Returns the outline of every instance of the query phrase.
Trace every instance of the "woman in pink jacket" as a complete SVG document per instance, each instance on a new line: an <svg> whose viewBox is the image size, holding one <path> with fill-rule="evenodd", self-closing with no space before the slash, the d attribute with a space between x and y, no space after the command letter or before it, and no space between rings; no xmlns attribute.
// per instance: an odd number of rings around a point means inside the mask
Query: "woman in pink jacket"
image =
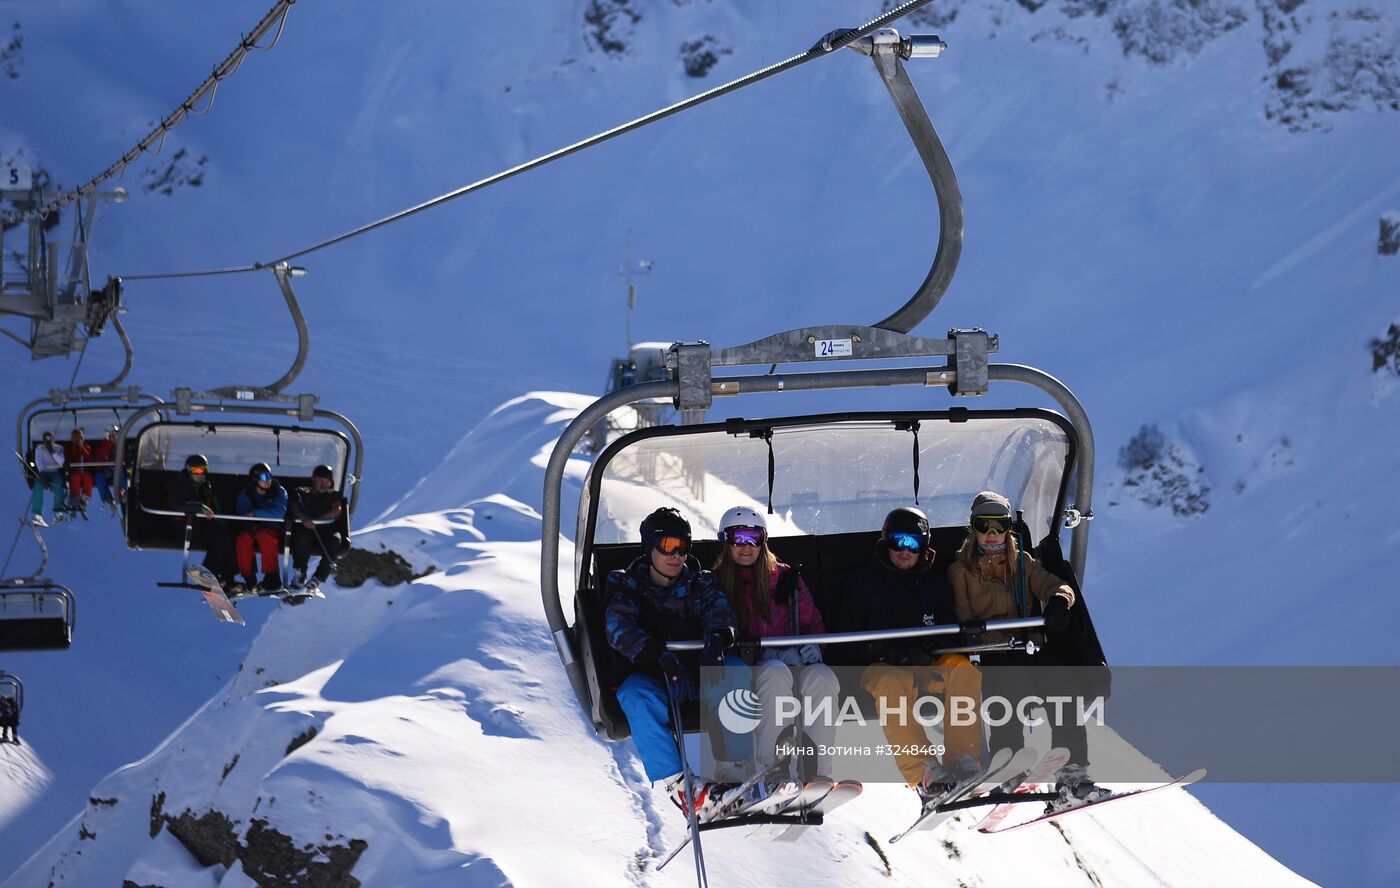
<svg viewBox="0 0 1400 888"><path fill-rule="evenodd" d="M720 521L721 554L713 570L729 601L742 637L763 637L823 634L824 623L810 593L797 572L777 559L767 546L766 520L757 510L742 506L729 509ZM761 770L776 760L778 736L796 719L791 706L779 710L778 697L800 699L808 716L802 726L811 746L816 746L815 774L830 776L840 684L833 670L822 662L821 648L814 643L792 647L763 649L753 668L754 691L761 701L764 715L754 734L755 760ZM821 705L826 711L813 713L809 708Z"/></svg>

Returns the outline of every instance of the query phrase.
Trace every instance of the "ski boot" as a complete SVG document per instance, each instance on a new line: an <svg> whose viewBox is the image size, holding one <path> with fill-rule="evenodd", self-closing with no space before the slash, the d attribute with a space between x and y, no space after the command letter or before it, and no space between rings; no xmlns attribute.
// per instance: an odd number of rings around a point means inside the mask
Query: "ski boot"
<svg viewBox="0 0 1400 888"><path fill-rule="evenodd" d="M1111 790L1097 785L1088 776L1087 768L1079 764L1071 763L1066 765L1056 774L1055 791L1059 797L1046 803L1045 813L1048 814L1069 809L1083 804L1101 799L1112 794Z"/></svg>
<svg viewBox="0 0 1400 888"><path fill-rule="evenodd" d="M923 780L915 787L922 805L925 810L939 803L942 799L961 785L977 776L981 771L980 763L970 755L963 755L946 767L938 762L931 762L926 768Z"/></svg>
<svg viewBox="0 0 1400 888"><path fill-rule="evenodd" d="M669 797L684 817L689 820L693 808L696 817L699 822L706 822L720 807L720 802L723 792L723 785L707 782L697 782L693 794L687 791L681 776L678 775L668 780L665 787Z"/></svg>

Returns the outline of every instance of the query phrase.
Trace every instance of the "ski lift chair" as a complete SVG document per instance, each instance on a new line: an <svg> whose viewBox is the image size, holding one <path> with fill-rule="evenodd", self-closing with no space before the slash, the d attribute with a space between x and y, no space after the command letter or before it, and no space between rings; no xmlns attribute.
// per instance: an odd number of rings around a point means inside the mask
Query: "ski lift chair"
<svg viewBox="0 0 1400 888"><path fill-rule="evenodd" d="M235 420L227 422L161 420L142 425L125 453L130 453L128 507L124 517L124 533L129 549L200 551L200 544L190 538L193 516L168 504L168 492L182 473L186 456L201 452L209 461L209 479L222 510L215 518L237 523L267 523L266 519L251 519L232 512L239 493L246 487L248 466L266 461L294 501L297 487L310 487L313 470L324 463L332 468L335 490L346 498L347 506L338 518L318 522L333 525L344 546L349 542L351 515L358 497L358 480L363 451L361 439L353 424L337 414L317 410L311 424L278 424ZM283 523L283 557L289 550L291 520Z"/></svg>
<svg viewBox="0 0 1400 888"><path fill-rule="evenodd" d="M21 714L23 709L24 693L23 684L18 676L0 670L0 696L7 696L15 702L17 716Z"/></svg>
<svg viewBox="0 0 1400 888"><path fill-rule="evenodd" d="M966 534L967 508L978 491L1002 490L1018 504L1037 554L1054 553L1079 448L1073 424L1056 412L1039 408L976 411L956 409L815 415L646 428L618 438L597 457L584 481L576 534L574 620L565 630L586 684L580 701L599 734L616 741L631 733L614 693L633 666L609 646L604 629L607 574L641 556L638 527L646 512L663 505L678 505L691 522L695 539L692 554L707 568L718 554L716 519L729 507L744 504L769 513L769 546L781 561L800 566L831 636L848 629L840 624L842 597L850 576L870 562L883 518L890 509L915 503L929 515L938 568L947 569ZM699 729L698 710L693 704L682 711L686 730Z"/></svg>
<svg viewBox="0 0 1400 888"><path fill-rule="evenodd" d="M76 614L76 603L72 592L68 588L48 581L41 580L33 582L7 582L0 585L0 651L66 650L71 644Z"/></svg>
<svg viewBox="0 0 1400 888"><path fill-rule="evenodd" d="M22 455L26 462L32 464L35 446L46 432L52 432L56 442L66 445L74 429L85 429L89 442L94 443L102 438L102 430L122 427L134 414L143 410L143 405L164 405L162 398L141 392L135 386L118 392L103 386L94 386L89 390L51 390L49 398L33 401L24 408L17 423L17 453ZM126 507L122 494L126 484L117 468L117 461L76 463L64 467L90 470L111 469L113 473L113 494L119 506ZM160 411L144 413L146 423L160 418Z"/></svg>
<svg viewBox="0 0 1400 888"><path fill-rule="evenodd" d="M291 366L279 379L265 386L228 386L203 392L181 387L173 391L169 404L138 409L121 427L118 438L119 477L127 486L123 530L128 547L134 550L184 550L187 569L189 553L200 548L191 536L195 515L171 508L166 496L189 454L202 453L209 459L209 477L223 511L216 518L236 523L267 521L232 514L238 492L246 485L248 467L258 462L267 462L290 495L298 486L309 486L316 465L331 465L336 490L348 504L339 518L317 522L334 525L344 547L349 545L350 519L358 501L364 446L358 429L343 414L318 408L315 394L283 395L283 390L298 376L309 355L309 332L290 281L306 271L278 262L269 267L283 296L296 331L298 347ZM284 559L289 545L290 523L284 522ZM189 586L184 582L166 585Z"/></svg>

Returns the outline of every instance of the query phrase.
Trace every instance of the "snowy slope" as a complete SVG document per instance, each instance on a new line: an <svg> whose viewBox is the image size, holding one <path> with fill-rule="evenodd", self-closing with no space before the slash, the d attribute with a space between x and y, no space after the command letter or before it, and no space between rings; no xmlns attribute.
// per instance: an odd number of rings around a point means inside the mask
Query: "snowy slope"
<svg viewBox="0 0 1400 888"><path fill-rule="evenodd" d="M365 885L625 884L686 885L694 876L686 860L660 874L653 872L658 856L684 835L684 822L659 792L649 789L630 745L599 742L573 705L538 608L539 498L529 505L490 491L492 476L475 474L467 461L449 459L429 480L441 508L368 528L356 540L362 546L386 545L438 570L405 588L331 589L327 601L278 609L257 636L238 675L155 751L98 784L85 811L4 885L58 884L287 885L294 870L268 849L270 833L282 833L294 847L323 849L304 866L334 868L339 849L365 840L352 874ZM718 832L705 841L715 885L758 879L771 884L927 884L938 881L996 885L1025 877L1029 860L1044 885L1081 885L1089 872L1104 884L1232 885L1253 878L1272 884L1305 884L1180 792L1010 837L983 837L964 829L973 819L961 819L943 832L885 849L889 873L865 837L898 833L917 807L903 787L876 786L799 845L777 845ZM514 446L523 427L551 439L588 399L539 393L504 406L464 439L485 453ZM165 817L227 815L240 846L240 865L204 870L171 833L188 837L187 826L169 823L152 839L153 804ZM543 472L537 465L517 478L538 488ZM314 737L291 751L289 743L313 727Z"/></svg>
<svg viewBox="0 0 1400 888"><path fill-rule="evenodd" d="M919 332L978 325L1002 334L1004 360L1042 365L1075 389L1096 421L1100 477L1088 588L1113 662L1397 662L1394 610L1374 604L1400 565L1400 518L1385 506L1396 476L1396 386L1370 374L1366 342L1396 318L1400 262L1375 255L1375 216L1400 204L1394 160L1397 118L1373 102L1338 102L1345 112L1310 111L1326 127L1294 132L1269 117L1281 68L1309 69L1314 98L1393 82L1395 21L1385 6L1358 24L1352 4L1310 0L1280 18L1269 5L1192 4L1193 13L1236 23L1198 43L1179 6L1135 1L1076 18L1069 3L936 3L954 19L935 25L953 50L910 70L951 153L967 203L967 248L950 296ZM518 461L461 437L499 406L529 390L591 391L622 342L621 264L629 235L656 270L639 281L638 337L735 343L803 323L873 321L902 301L925 272L931 241L927 185L868 61L849 52L373 236L306 258L312 275L297 281L312 329L313 357L298 385L356 419L370 444L362 522L377 514L477 539L458 511L495 493L536 504L525 463L545 446L549 401L533 401ZM98 214L93 261L97 275L263 261L800 50L830 28L868 18L877 2L657 3L617 26L628 48L616 56L598 49L582 3L302 3L274 52L254 55L221 90L214 112L180 127L168 147L210 157L202 187L143 197L141 168L123 180L136 199ZM50 534L55 576L78 590L81 620L73 652L5 657L29 688L24 777L0 796L0 873L8 872L72 817L107 772L145 755L232 678L265 615L253 604L246 634L213 624L201 606L150 588L175 569L169 557L127 555L113 533ZM166 112L266 8L250 0L215 5L21 1L4 6L24 27L20 76L0 81L0 158L20 148L69 184L104 166ZM292 344L271 279L262 276L129 286L137 381L154 391L274 379L290 361ZM1212 808L1292 867L1327 884L1391 884L1400 872L1391 854L1400 801L1391 788L1201 787ZM1114 454L1143 423L1155 423L1199 460L1212 490L1210 511L1189 520L1123 498ZM0 352L0 413L70 379L74 362L29 362L9 346ZM1364 828L1281 815L1302 797L1341 807L1364 801L1380 814ZM705 79L685 75L676 48L708 33L729 50ZM1158 62L1122 44L1117 17L1159 24L1152 46L1185 46ZM1326 543L1359 519L1369 542L1347 559L1326 558ZM79 381L115 371L115 343L103 339L83 362ZM433 488L479 468L500 478L436 501ZM1348 621L1360 611L1375 631L1361 647ZM528 522L501 508L514 539L529 541ZM838 395L804 404L847 406ZM1269 42L1290 44L1276 63Z"/></svg>

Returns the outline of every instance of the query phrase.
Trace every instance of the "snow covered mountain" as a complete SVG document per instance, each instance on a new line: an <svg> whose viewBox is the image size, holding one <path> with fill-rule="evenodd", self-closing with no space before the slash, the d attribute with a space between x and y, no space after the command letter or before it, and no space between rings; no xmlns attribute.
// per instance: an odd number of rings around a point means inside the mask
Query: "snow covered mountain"
<svg viewBox="0 0 1400 888"><path fill-rule="evenodd" d="M932 236L927 184L869 62L849 52L307 260L312 275L297 282L313 332L312 361L297 384L355 419L369 443L362 522L383 511L361 545L385 544L439 570L408 588L350 590L296 611L251 604L246 632L213 624L200 604L151 587L175 571L169 556L130 554L97 526L50 534L54 577L78 591L81 618L72 652L3 657L29 689L23 749L0 748L0 883L250 884L251 875L200 869L174 834L210 811L225 812L265 866L334 865L366 840L352 872L366 885L453 882L551 884L549 864L587 881L662 884L641 865L679 832L657 798L634 793L639 771L627 748L596 743L568 700L536 604L538 456L580 400L525 392L595 390L622 341L624 293L617 275L629 242L656 265L638 284L637 337L736 343L807 323L874 321L903 300L926 271ZM1397 474L1395 376L1367 348L1397 317L1398 261L1377 251L1376 220L1397 207L1394 13L1378 3L960 2L930 7L949 53L910 69L957 168L967 207L967 245L953 290L919 333L979 325L1002 335L1002 360L1042 365L1073 387L1093 416L1101 456L1089 577L1100 630L1113 663L1396 663L1396 616L1377 602L1400 566L1400 517L1385 505ZM869 19L879 3L658 2L319 4L302 0L273 52L251 56L205 117L192 118L123 181L136 199L99 212L92 262L99 276L227 265L273 258L801 50L829 29ZM21 155L68 186L108 164L186 93L265 8L245 1L202 8L21 0L1 5L22 41L0 61L0 161ZM963 837L890 856L896 881L926 871L987 885L1049 871L1069 882L1091 869L1107 884L1195 884L1287 881L1288 874L1180 793L1149 811L1018 840L1015 854ZM127 323L138 348L135 381L154 391L273 379L291 359L291 341L271 279L262 275L129 286ZM1400 867L1386 849L1400 821L1393 787L1201 786L1192 793L1287 866L1324 884L1392 884ZM886 878L862 834L900 825L899 799L874 791L791 858L731 842L723 876ZM74 374L72 362L29 362L13 347L0 351L3 407L13 410ZM1300 800L1377 811L1367 824L1292 816ZM85 359L77 379L104 379L120 362L104 340ZM1316 544L1356 527L1365 543L1340 561ZM513 821L539 817L552 840L547 859ZM300 865L277 836L331 849ZM1353 645L1361 613L1377 642Z"/></svg>
<svg viewBox="0 0 1400 888"><path fill-rule="evenodd" d="M500 479L452 459L426 479L442 501L462 505L400 517L362 531L357 544L414 553L417 567L437 570L408 587L335 590L316 611L282 606L267 620L235 677L153 752L97 784L83 812L11 878L7 885L78 884L186 886L595 884L685 885L695 877L687 861L655 874L656 858L684 835L683 822L659 790L650 790L629 745L592 740L559 669L538 606L539 513L502 493L475 499ZM917 807L904 787L871 786L868 793L796 846L715 833L705 843L714 883L844 884L1005 884L1033 870L1045 884L1236 884L1261 877L1269 884L1305 884L1182 793L1169 793L1131 809L1079 816L1079 823L989 839L966 830L977 818L962 818L938 834L887 847L881 839L902 830ZM469 435L470 452L527 451L552 440L588 398L539 392L502 407ZM543 472L536 468L517 480L538 491Z"/></svg>

